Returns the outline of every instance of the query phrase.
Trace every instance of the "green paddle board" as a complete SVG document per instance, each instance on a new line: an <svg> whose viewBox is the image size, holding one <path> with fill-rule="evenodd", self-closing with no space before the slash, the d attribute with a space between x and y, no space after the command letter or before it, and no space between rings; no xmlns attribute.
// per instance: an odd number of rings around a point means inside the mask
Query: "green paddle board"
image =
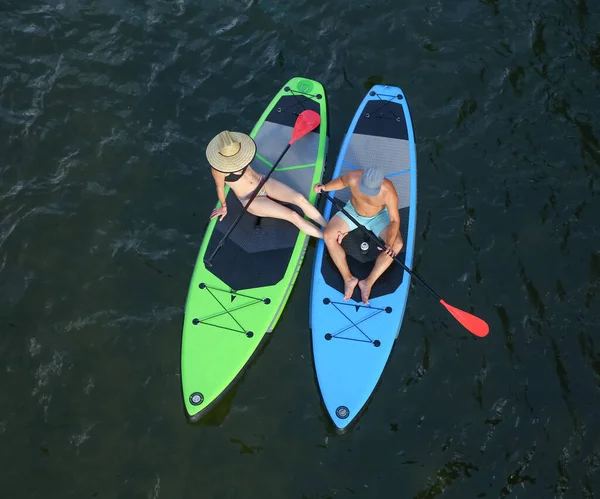
<svg viewBox="0 0 600 499"><path fill-rule="evenodd" d="M226 188L228 215L220 222L216 217L209 224L203 239L190 284L185 309L181 354L181 378L186 417L194 423L229 389L243 371L267 335L275 327L290 294L304 257L309 238L289 222L271 218L258 218L246 212L214 258L209 269L204 263L242 210L242 206L233 192ZM257 154L251 165L258 173L267 174L292 137L293 128L299 114L307 108L321 114L320 126L294 143L283 158L271 177L281 181L301 193L314 205L317 199L311 187L322 179L328 144L327 102L323 86L319 82L297 76L287 82L269 104L250 134L257 145Z"/></svg>

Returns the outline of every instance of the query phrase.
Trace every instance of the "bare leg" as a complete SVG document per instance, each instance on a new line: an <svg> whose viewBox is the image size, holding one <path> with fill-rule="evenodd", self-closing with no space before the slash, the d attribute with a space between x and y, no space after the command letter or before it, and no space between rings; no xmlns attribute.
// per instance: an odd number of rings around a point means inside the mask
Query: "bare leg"
<svg viewBox="0 0 600 499"><path fill-rule="evenodd" d="M369 305L369 296L372 288L375 282L392 263L393 262L393 258L383 252L378 257L371 272L367 278L359 282L358 284L361 291L362 302ZM396 254L400 252L403 246L403 242L400 234L396 239L393 245L393 249ZM380 234L380 238L385 240L387 233L387 227Z"/></svg>
<svg viewBox="0 0 600 499"><path fill-rule="evenodd" d="M266 197L256 197L250 205L247 211L256 216L263 217L271 217L286 220L292 223L303 232L311 236L322 239L323 235L322 231L306 220L296 212Z"/></svg>
<svg viewBox="0 0 600 499"><path fill-rule="evenodd" d="M340 243L341 239L338 240L340 233L348 233L349 229L348 224L338 216L334 216L327 225L324 232L324 239L330 254L336 266L340 272L344 281L345 288L344 295L344 300L350 299L355 288L358 283L358 279L352 275L347 263L345 252Z"/></svg>
<svg viewBox="0 0 600 499"><path fill-rule="evenodd" d="M344 238L347 236L348 232L343 233L339 231L338 232L336 242L341 245Z"/></svg>
<svg viewBox="0 0 600 499"><path fill-rule="evenodd" d="M302 210L307 217L324 227L328 224L320 212L300 193L283 183L275 179L269 178L264 186L268 196L279 201L295 204L297 206L302 209Z"/></svg>

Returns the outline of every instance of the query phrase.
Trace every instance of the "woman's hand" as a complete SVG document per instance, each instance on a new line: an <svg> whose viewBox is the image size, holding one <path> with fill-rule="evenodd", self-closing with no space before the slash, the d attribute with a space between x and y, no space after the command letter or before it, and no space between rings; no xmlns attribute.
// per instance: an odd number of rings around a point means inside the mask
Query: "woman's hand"
<svg viewBox="0 0 600 499"><path fill-rule="evenodd" d="M219 221L222 221L223 219L227 214L227 207L228 206L224 205L222 206L214 209L211 214L210 219L211 220L214 218L218 216L220 217Z"/></svg>
<svg viewBox="0 0 600 499"><path fill-rule="evenodd" d="M320 194L318 193L324 192L323 189L324 184L320 183L316 183L318 184L315 184L313 189L315 193Z"/></svg>

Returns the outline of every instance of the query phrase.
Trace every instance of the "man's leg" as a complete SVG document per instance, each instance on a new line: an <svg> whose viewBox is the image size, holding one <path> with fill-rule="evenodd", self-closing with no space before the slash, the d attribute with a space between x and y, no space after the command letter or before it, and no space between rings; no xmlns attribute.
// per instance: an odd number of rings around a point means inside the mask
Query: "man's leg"
<svg viewBox="0 0 600 499"><path fill-rule="evenodd" d="M327 246L329 252L336 266L340 272L344 281L345 290L344 293L344 300L350 299L355 288L358 283L358 279L352 275L346 260L346 254L338 239L340 233L344 234L348 232L350 228L347 222L338 214L329 220L324 231L324 240Z"/></svg>
<svg viewBox="0 0 600 499"><path fill-rule="evenodd" d="M369 305L369 296L372 288L377 279L385 272L393 262L393 258L383 251L378 257L371 272L367 278L359 282L358 284L361 291L362 302ZM401 235L399 233L398 236L391 247L396 255L402 250L403 242ZM381 231L379 238L385 241L387 236L388 228L387 227Z"/></svg>

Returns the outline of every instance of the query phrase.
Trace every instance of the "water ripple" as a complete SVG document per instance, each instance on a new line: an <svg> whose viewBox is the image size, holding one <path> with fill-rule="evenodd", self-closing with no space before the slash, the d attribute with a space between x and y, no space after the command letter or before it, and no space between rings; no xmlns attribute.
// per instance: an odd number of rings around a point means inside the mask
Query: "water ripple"
<svg viewBox="0 0 600 499"><path fill-rule="evenodd" d="M2 358L0 438L5 449L21 449L2 462L8 495L38 497L43 483L26 479L33 463L54 479L48 486L62 496L185 497L191 494L186 472L161 458L168 448L174 463L193 462L207 471L192 480L207 498L244 494L250 497L385 497L401 483L406 497L593 497L598 494L600 455L596 447L600 376L599 325L600 254L597 250L600 166L600 41L597 36L600 5L594 2L408 1L373 0L366 3L267 0L235 2L53 0L23 4L8 0L0 17L0 152L0 354ZM340 437L329 430L311 370L307 313L311 267L306 265L270 345L204 426L185 426L180 408L179 365L182 312L189 279L215 194L204 157L205 144L222 128L250 129L274 93L290 76L318 78L327 87L331 136L328 172L358 101L373 83L388 82L402 86L411 107L418 145L419 197L416 270L450 301L487 319L493 332L482 342L462 330L416 286L410 293L407 317L377 392L354 431Z"/></svg>

